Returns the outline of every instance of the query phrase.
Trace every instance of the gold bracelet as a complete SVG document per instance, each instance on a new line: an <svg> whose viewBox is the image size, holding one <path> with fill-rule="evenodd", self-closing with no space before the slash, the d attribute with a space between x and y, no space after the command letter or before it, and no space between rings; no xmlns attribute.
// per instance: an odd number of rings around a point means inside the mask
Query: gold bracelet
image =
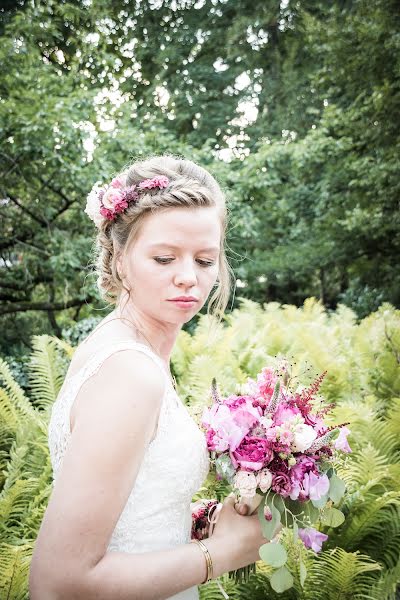
<svg viewBox="0 0 400 600"><path fill-rule="evenodd" d="M213 579L213 565L210 553L207 547L204 543L199 540L195 539L192 539L191 542L193 542L197 544L202 550L205 556L207 565L207 575L205 581L201 583L203 584L207 583Z"/></svg>

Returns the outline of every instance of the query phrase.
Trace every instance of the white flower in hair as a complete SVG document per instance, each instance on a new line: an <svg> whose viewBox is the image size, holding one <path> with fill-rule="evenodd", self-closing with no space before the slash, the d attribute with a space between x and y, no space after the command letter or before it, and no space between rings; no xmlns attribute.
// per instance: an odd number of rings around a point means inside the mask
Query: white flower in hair
<svg viewBox="0 0 400 600"><path fill-rule="evenodd" d="M100 199L100 192L103 188L102 182L96 182L87 196L87 202L86 207L84 212L88 215L91 220L95 223L96 227L99 227L104 219L100 212L100 208L101 204Z"/></svg>

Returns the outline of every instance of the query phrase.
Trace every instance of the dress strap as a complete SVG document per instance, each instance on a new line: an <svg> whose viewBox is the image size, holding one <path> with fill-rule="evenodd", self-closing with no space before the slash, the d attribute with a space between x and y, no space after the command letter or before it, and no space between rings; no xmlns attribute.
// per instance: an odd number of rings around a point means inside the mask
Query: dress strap
<svg viewBox="0 0 400 600"><path fill-rule="evenodd" d="M132 349L142 352L151 358L156 363L163 373L170 385L172 385L172 382L169 376L168 371L160 357L151 349L143 343L133 340L118 340L107 344L107 346L102 346L99 350L95 352L89 360L76 375L81 374L80 381L80 386L90 377L96 373L107 358L120 351Z"/></svg>

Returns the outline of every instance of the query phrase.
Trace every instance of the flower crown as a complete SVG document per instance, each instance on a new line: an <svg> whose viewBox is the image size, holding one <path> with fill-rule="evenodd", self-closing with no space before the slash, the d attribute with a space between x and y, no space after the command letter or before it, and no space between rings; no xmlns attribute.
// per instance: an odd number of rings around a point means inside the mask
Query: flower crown
<svg viewBox="0 0 400 600"><path fill-rule="evenodd" d="M165 176L156 176L150 179L146 179L137 184L129 186L126 185L126 175L120 175L112 179L111 184L104 186L98 181L93 187L87 197L87 202L85 211L98 228L104 220L114 221L119 214L125 211L132 202L137 202L141 192L151 189L157 188L161 189L166 188L169 184L169 179Z"/></svg>

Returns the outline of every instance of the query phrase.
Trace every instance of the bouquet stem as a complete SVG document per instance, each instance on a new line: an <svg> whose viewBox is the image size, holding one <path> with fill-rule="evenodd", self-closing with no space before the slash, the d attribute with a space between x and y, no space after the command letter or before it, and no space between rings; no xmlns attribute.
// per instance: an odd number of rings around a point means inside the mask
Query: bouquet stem
<svg viewBox="0 0 400 600"><path fill-rule="evenodd" d="M256 572L256 563L253 563L246 566L228 573L228 578L232 580L233 579L235 584L242 583L247 583L249 579L251 574ZM239 496L239 502L247 505L249 509L247 516L253 515L257 510L264 498L264 496L256 492L254 496L250 497L246 496Z"/></svg>
<svg viewBox="0 0 400 600"><path fill-rule="evenodd" d="M239 502L242 503L246 504L249 508L248 516L253 515L257 510L259 506L264 498L264 496L256 492L254 496L253 497L243 496L239 497Z"/></svg>
<svg viewBox="0 0 400 600"><path fill-rule="evenodd" d="M234 581L235 584L243 583L247 583L249 579L251 574L256 572L256 563L254 563L233 571L228 572L228 578Z"/></svg>

